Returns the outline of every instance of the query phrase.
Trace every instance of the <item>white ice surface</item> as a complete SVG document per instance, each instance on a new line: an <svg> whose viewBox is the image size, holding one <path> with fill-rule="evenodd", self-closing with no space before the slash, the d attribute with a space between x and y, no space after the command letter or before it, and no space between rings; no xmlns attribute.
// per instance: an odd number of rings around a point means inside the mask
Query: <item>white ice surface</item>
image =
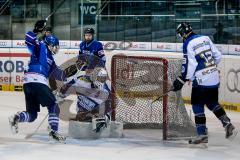
<svg viewBox="0 0 240 160"><path fill-rule="evenodd" d="M25 140L24 137L27 133L31 133L36 127L46 114L46 108L42 108L42 111L35 122L31 124L20 124L20 133L17 135L12 135L8 123L8 117L18 111L24 110L25 106L24 97L23 93L13 92L0 92L0 160L161 160L176 160L174 159L183 160L224 160L240 160L240 135L237 136L234 141L229 141L224 138L224 131L220 123L211 113L207 111L207 124L209 132L209 145L207 149L193 148L189 148L185 141L169 142L163 142L161 131L157 130L129 130L125 131L125 138L119 139L78 140L68 139L66 144L52 144L48 142L47 129L47 120L43 125L38 134L29 140ZM240 113L228 112L228 114L237 128L240 128ZM61 121L60 128L61 133L67 135L68 123Z"/></svg>

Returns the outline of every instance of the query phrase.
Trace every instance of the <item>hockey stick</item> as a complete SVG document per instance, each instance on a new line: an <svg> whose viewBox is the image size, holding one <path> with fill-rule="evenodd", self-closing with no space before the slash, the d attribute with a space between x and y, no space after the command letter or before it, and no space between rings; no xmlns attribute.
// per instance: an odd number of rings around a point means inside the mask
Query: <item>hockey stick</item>
<svg viewBox="0 0 240 160"><path fill-rule="evenodd" d="M48 21L48 20L53 14L57 12L57 11L63 4L66 0L62 0L60 4L59 2L59 5L46 17L45 20Z"/></svg>
<svg viewBox="0 0 240 160"><path fill-rule="evenodd" d="M47 118L49 114L47 114L40 123L37 127L33 132L26 135L25 138L25 139L29 139L30 138L37 133L39 129Z"/></svg>
<svg viewBox="0 0 240 160"><path fill-rule="evenodd" d="M45 121L47 118L49 114L46 114L46 115L36 128L33 132L26 135L25 138L25 139L29 139L36 134L39 130L39 129ZM71 100L67 100L69 101L66 101L68 103L64 103L65 101L63 101L60 103L58 104L60 105L64 104L65 105L59 108L62 108L68 106L69 106L74 102Z"/></svg>
<svg viewBox="0 0 240 160"><path fill-rule="evenodd" d="M162 94L155 99L151 102L151 107L153 104L154 103L158 101L163 97L167 95L170 91L173 91L173 87L169 87L171 88L166 92Z"/></svg>

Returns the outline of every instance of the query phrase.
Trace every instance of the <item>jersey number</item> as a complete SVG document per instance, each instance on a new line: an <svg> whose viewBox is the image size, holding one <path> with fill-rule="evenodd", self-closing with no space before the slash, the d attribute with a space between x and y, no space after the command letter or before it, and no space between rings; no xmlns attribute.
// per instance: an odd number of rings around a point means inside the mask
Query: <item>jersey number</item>
<svg viewBox="0 0 240 160"><path fill-rule="evenodd" d="M206 51L201 53L200 56L200 57L204 59L205 62L204 63L206 67L207 67L211 66L215 64L214 60L212 56L212 52L208 50Z"/></svg>

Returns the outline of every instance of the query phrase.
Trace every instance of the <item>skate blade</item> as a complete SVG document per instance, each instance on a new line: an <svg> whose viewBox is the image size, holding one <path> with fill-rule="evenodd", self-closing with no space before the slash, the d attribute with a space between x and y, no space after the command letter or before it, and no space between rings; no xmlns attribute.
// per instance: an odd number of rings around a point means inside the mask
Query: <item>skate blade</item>
<svg viewBox="0 0 240 160"><path fill-rule="evenodd" d="M18 128L15 127L17 126L12 126L11 117L8 118L9 122L10 129L12 133L13 135L14 133L14 135L18 133Z"/></svg>
<svg viewBox="0 0 240 160"><path fill-rule="evenodd" d="M52 144L60 144L58 143L62 144L66 144L66 139L62 140L57 140L50 136L49 137L49 143Z"/></svg>
<svg viewBox="0 0 240 160"><path fill-rule="evenodd" d="M208 144L206 143L200 143L198 144L188 144L188 147L191 148L197 148L204 149L208 148Z"/></svg>
<svg viewBox="0 0 240 160"><path fill-rule="evenodd" d="M238 130L236 128L235 130L234 128L233 133L230 137L226 138L231 141L233 141L237 135L238 134Z"/></svg>

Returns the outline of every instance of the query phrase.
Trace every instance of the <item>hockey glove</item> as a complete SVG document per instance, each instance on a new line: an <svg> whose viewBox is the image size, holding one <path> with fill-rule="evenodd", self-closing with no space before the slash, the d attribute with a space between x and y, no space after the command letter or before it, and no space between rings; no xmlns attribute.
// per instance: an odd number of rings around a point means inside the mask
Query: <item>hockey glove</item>
<svg viewBox="0 0 240 160"><path fill-rule="evenodd" d="M177 91L182 89L183 86L187 80L185 78L184 80L182 76L180 76L174 81L173 86L173 91Z"/></svg>

